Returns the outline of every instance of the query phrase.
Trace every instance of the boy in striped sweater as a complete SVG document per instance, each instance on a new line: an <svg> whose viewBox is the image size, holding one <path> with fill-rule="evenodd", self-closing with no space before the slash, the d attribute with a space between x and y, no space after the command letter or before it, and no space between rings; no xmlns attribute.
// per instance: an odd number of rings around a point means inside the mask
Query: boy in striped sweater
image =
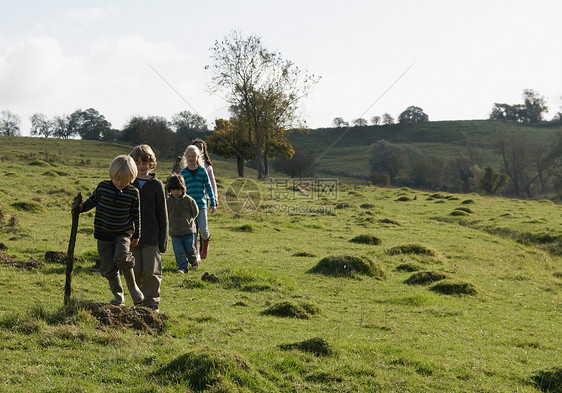
<svg viewBox="0 0 562 393"><path fill-rule="evenodd" d="M120 155L113 160L109 169L110 180L101 181L90 197L80 205L79 212L86 212L96 206L96 211L94 221L94 236L97 240L97 247L100 260L100 274L107 279L114 298L109 304L120 305L125 304L119 270L122 271L132 298L135 305L141 304L144 298L143 294L137 286L133 270L135 260L129 247L138 245L140 234L140 214L139 191L130 184L137 177L137 168L133 159L128 155Z"/></svg>

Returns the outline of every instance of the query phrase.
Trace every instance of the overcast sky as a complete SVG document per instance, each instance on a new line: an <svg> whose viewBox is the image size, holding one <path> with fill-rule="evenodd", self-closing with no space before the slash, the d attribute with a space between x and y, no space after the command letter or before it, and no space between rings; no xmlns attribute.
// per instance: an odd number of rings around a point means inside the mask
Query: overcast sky
<svg viewBox="0 0 562 393"><path fill-rule="evenodd" d="M49 117L71 113L78 109L94 108L120 130L131 116L159 115L170 120L173 115L184 110L202 115L212 128L215 119L229 116L224 98L208 93L210 55L213 44L235 29L246 35L260 36L265 47L278 52L301 68L322 77L310 96L302 102L302 115L310 128L329 127L336 116L348 121L361 117L367 119L387 112L396 117L410 105L421 107L431 120L487 119L494 103L521 104L523 90L529 88L546 97L550 110L545 118L550 119L561 109L562 83L562 1L558 0L388 0L290 0L278 1L248 0L92 1L4 0L0 6L0 110L10 110L22 119L22 134L29 135L29 117L35 113L44 113Z"/></svg>

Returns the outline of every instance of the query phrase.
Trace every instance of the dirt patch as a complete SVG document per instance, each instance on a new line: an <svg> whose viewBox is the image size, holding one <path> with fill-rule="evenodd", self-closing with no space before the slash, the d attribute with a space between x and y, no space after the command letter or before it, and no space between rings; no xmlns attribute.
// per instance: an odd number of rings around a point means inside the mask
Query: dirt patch
<svg viewBox="0 0 562 393"><path fill-rule="evenodd" d="M46 262L54 263L58 263L65 264L67 259L67 255L69 255L65 252L49 251L47 251L44 257ZM74 256L74 262L81 263L86 263L91 262L89 263L97 264L97 261L89 260L80 257Z"/></svg>
<svg viewBox="0 0 562 393"><path fill-rule="evenodd" d="M311 353L317 356L330 356L336 352L332 348L328 342L321 338L317 337L304 341L290 344L282 344L278 347L284 350L290 350L294 349L299 350L305 352Z"/></svg>
<svg viewBox="0 0 562 393"><path fill-rule="evenodd" d="M103 327L134 329L150 334L163 332L167 318L165 315L157 313L146 307L134 306L130 307L126 306L120 306L91 302L83 302L79 305L90 312L100 323Z"/></svg>
<svg viewBox="0 0 562 393"><path fill-rule="evenodd" d="M220 281L220 280L216 275L206 272L202 275L201 280L211 283L219 283Z"/></svg>
<svg viewBox="0 0 562 393"><path fill-rule="evenodd" d="M21 269L25 269L30 270L39 268L43 267L43 262L39 261L32 258L26 261L20 261L14 260L14 258L6 254L0 253L0 265L4 267L15 267Z"/></svg>

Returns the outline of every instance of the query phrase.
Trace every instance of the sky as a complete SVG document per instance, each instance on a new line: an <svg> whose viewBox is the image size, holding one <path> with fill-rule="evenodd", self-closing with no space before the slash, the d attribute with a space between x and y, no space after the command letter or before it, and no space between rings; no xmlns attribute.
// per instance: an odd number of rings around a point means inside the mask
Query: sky
<svg viewBox="0 0 562 393"><path fill-rule="evenodd" d="M341 117L350 123L357 118L367 119L387 113L396 118L409 106L421 107L431 121L487 119L494 103L520 104L524 89L531 89L545 97L549 108L546 120L562 110L562 22L562 0L320 0L228 0L95 1L3 0L0 4L0 111L8 110L20 117L22 135L29 135L30 115L41 112L50 118L93 107L116 128L121 129L132 116L162 116L171 121L173 115L185 110L201 115L212 129L215 118L229 118L228 105L223 95L209 92L210 72L204 67L211 64L211 47L233 30L260 37L265 48L276 51L302 69L321 77L310 94L301 101L299 112L309 128L331 127L334 118Z"/></svg>

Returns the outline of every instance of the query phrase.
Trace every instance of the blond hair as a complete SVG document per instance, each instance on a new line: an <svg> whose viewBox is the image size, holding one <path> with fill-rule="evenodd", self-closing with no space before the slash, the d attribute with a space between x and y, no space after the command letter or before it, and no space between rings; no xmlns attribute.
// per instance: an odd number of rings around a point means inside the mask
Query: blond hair
<svg viewBox="0 0 562 393"><path fill-rule="evenodd" d="M130 155L119 155L113 159L109 168L109 175L111 179L122 182L131 183L137 176L138 171L135 163L133 159Z"/></svg>
<svg viewBox="0 0 562 393"><path fill-rule="evenodd" d="M199 166L203 166L201 151L194 145L188 145L184 153L184 159L186 168L187 166L187 161L185 158L186 154L190 151L192 151L196 153L196 164Z"/></svg>
<svg viewBox="0 0 562 393"><path fill-rule="evenodd" d="M148 162L149 164L150 170L152 170L157 166L156 158L155 154L150 146L146 144L142 144L135 147L129 155L136 161Z"/></svg>

